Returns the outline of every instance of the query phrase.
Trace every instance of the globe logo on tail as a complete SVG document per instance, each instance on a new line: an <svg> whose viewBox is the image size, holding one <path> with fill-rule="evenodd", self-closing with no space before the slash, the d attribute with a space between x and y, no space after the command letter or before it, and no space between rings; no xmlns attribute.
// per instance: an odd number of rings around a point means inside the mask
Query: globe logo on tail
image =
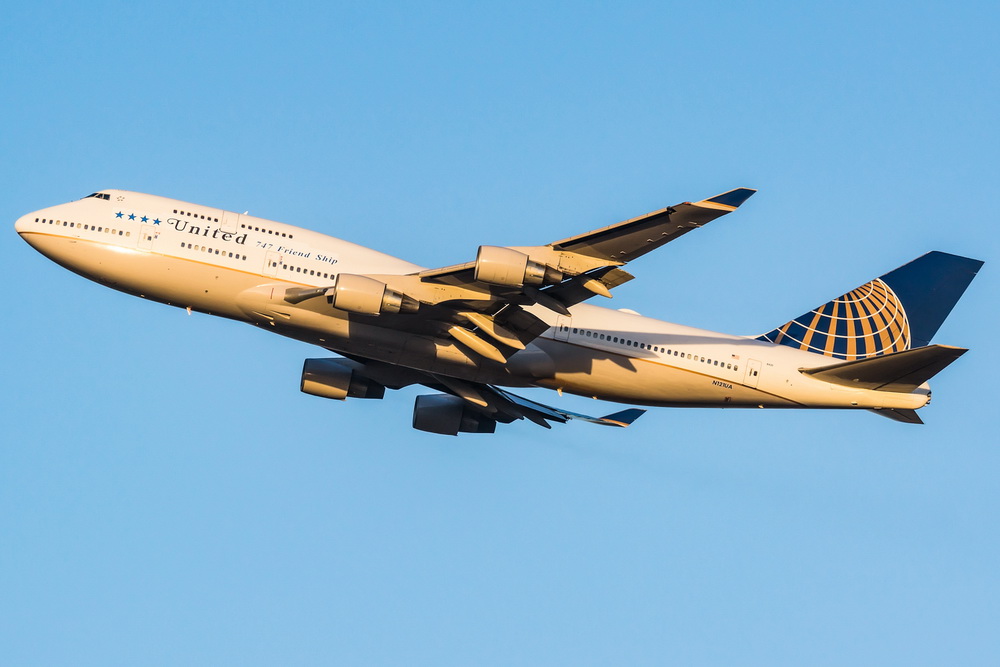
<svg viewBox="0 0 1000 667"><path fill-rule="evenodd" d="M911 344L910 326L903 305L893 290L881 279L874 280L795 319L761 337L771 342L846 360L860 359L909 349Z"/></svg>

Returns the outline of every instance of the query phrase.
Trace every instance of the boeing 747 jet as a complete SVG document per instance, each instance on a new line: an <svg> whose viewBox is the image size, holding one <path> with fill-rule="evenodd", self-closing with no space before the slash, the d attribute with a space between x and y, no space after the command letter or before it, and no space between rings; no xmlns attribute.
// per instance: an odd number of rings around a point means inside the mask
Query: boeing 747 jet
<svg viewBox="0 0 1000 667"><path fill-rule="evenodd" d="M738 208L756 191L740 188L704 200L682 203L610 226L538 246L479 246L474 260L432 270L321 233L243 214L137 192L106 190L22 216L14 226L23 239L47 258L93 281L142 298L240 321L318 346L339 356L305 359L300 391L329 399L382 399L386 390L421 384L436 392L415 398L413 428L443 434L494 432L496 425L526 419L546 428L572 419L619 427L628 426L645 411L634 407L596 418L517 397L509 388L540 387L632 405L671 407L767 408L827 408L871 411L901 422L922 423L916 411L931 400L927 381L967 350L929 342L981 267L981 261L933 251L759 336L737 336L701 330L585 303L634 278L621 267Z"/></svg>

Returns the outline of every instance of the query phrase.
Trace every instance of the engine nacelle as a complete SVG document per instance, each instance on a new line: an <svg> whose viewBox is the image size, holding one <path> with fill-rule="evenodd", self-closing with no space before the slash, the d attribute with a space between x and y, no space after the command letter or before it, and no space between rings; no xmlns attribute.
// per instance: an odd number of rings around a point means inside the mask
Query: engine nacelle
<svg viewBox="0 0 1000 667"><path fill-rule="evenodd" d="M305 359L300 386L301 391L308 394L338 400L343 400L349 397L357 398L380 399L384 397L385 387L355 372L361 366L349 360L335 359Z"/></svg>
<svg viewBox="0 0 1000 667"><path fill-rule="evenodd" d="M329 303L338 309L365 315L394 314L402 312L415 312L420 304L410 297L390 289L385 283L366 276L350 274L338 274L334 287L327 289L326 296Z"/></svg>
<svg viewBox="0 0 1000 667"><path fill-rule="evenodd" d="M426 432L455 436L460 432L473 433L494 433L497 422L489 417L468 408L464 400L455 396L445 394L417 395L414 406L412 427Z"/></svg>
<svg viewBox="0 0 1000 667"><path fill-rule="evenodd" d="M492 246L480 246L477 256L474 277L478 281L501 286L520 287L527 285L554 284L563 281L563 273L544 264L532 261L528 255L509 248Z"/></svg>

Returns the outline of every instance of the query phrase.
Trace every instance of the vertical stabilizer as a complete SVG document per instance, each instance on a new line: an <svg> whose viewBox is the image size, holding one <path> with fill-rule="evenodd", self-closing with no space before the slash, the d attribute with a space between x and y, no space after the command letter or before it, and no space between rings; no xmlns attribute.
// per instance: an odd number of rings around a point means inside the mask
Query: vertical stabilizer
<svg viewBox="0 0 1000 667"><path fill-rule="evenodd" d="M871 281L759 337L763 340L846 360L862 359L927 345L982 266L982 261L935 251L924 255L897 269Z"/></svg>

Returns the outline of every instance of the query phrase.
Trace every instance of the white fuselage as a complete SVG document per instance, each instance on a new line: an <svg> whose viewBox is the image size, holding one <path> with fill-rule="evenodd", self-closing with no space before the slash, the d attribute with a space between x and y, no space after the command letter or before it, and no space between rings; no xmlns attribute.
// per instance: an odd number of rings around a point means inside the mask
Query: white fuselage
<svg viewBox="0 0 1000 667"><path fill-rule="evenodd" d="M848 388L812 378L798 371L837 363L835 359L749 338L701 330L584 303L573 307L568 318L534 305L530 310L552 327L504 365L471 355L453 341L406 327L406 315L372 317L351 315L331 308L323 298L293 309L280 298L288 287L328 287L337 274L411 274L423 267L332 237L286 224L146 194L105 189L101 195L36 211L17 220L16 231L41 253L70 270L115 289L168 304L247 322L341 353L473 381L508 386L541 386L618 402L658 406L882 408L920 408L930 400L926 385L911 394Z"/></svg>

